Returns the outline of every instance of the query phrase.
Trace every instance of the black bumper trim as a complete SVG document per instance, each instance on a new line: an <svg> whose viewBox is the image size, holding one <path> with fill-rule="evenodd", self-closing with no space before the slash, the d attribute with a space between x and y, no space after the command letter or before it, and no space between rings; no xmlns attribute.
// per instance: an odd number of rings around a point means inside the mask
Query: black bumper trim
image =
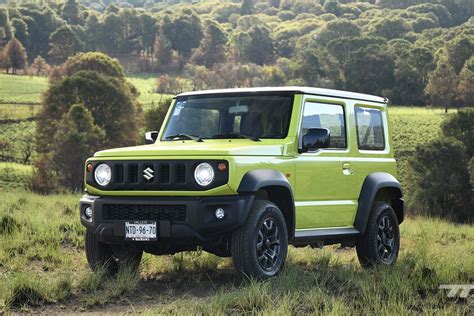
<svg viewBox="0 0 474 316"><path fill-rule="evenodd" d="M96 235L99 241L106 243L126 243L124 239L125 233L124 225L126 220L104 220L103 205L117 204L128 205L147 205L186 206L186 219L183 221L157 220L159 237L156 243L166 239L169 242L187 245L198 245L217 237L222 236L242 225L246 219L255 196L249 194L241 195L206 197L102 197L84 195L80 202L81 223ZM84 215L84 209L89 206L93 208L93 218L89 222ZM225 217L220 220L215 217L215 209L220 207L225 210Z"/></svg>

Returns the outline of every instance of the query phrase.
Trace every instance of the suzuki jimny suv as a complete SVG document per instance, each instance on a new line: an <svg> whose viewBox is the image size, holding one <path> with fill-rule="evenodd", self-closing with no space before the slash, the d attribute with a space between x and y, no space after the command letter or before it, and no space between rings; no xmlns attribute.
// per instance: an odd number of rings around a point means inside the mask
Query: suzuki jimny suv
<svg viewBox="0 0 474 316"><path fill-rule="evenodd" d="M199 248L222 257L232 257L236 268L242 275L259 279L275 276L283 269L289 244L296 246L340 244L345 247L355 246L362 266L392 265L398 256L400 241L399 224L404 220L404 205L400 185L396 178L396 167L391 140L386 99L370 95L317 88L283 87L279 88L233 89L182 93L175 97L160 131L146 133L147 145L98 151L85 165L85 193L80 203L80 219L86 230L86 253L90 267L106 266L111 273L125 263L137 268L143 252L160 255L192 250Z"/></svg>

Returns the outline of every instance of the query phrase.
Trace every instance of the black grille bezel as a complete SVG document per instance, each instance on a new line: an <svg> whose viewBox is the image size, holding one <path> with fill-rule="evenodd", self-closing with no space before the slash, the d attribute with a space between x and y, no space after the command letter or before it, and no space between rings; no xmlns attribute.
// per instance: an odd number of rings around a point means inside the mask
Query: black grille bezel
<svg viewBox="0 0 474 316"><path fill-rule="evenodd" d="M86 183L91 186L100 190L109 191L203 191L215 188L224 185L228 183L229 166L227 161L221 160L99 160L95 161L87 161L93 165L92 172L86 172ZM204 162L209 163L214 169L215 177L212 183L205 187L198 185L194 178L194 173L196 166ZM103 163L107 163L110 167L112 171L112 177L111 181L108 185L103 187L96 183L94 177L94 173L97 166ZM155 171L153 179L147 181L143 176L143 172L147 167L151 167ZM227 166L225 171L219 171L218 166L219 163L223 163Z"/></svg>

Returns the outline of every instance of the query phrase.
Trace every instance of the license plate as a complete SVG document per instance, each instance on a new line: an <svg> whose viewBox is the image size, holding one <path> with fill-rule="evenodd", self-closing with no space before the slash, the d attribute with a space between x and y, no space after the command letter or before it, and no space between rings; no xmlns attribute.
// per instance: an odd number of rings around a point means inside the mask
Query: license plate
<svg viewBox="0 0 474 316"><path fill-rule="evenodd" d="M147 241L156 240L157 236L157 228L156 221L136 221L132 222L125 222L125 240L142 241Z"/></svg>

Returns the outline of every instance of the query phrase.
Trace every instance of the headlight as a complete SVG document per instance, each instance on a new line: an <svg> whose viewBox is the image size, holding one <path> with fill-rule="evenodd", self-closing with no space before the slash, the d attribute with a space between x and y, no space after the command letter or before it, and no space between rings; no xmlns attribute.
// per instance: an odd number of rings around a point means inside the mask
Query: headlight
<svg viewBox="0 0 474 316"><path fill-rule="evenodd" d="M95 180L99 185L104 186L108 185L111 179L111 168L106 164L104 163L97 166L94 173Z"/></svg>
<svg viewBox="0 0 474 316"><path fill-rule="evenodd" d="M214 177L214 171L211 165L207 163L200 163L196 168L194 174L196 182L201 186L206 186L210 184L213 181Z"/></svg>

